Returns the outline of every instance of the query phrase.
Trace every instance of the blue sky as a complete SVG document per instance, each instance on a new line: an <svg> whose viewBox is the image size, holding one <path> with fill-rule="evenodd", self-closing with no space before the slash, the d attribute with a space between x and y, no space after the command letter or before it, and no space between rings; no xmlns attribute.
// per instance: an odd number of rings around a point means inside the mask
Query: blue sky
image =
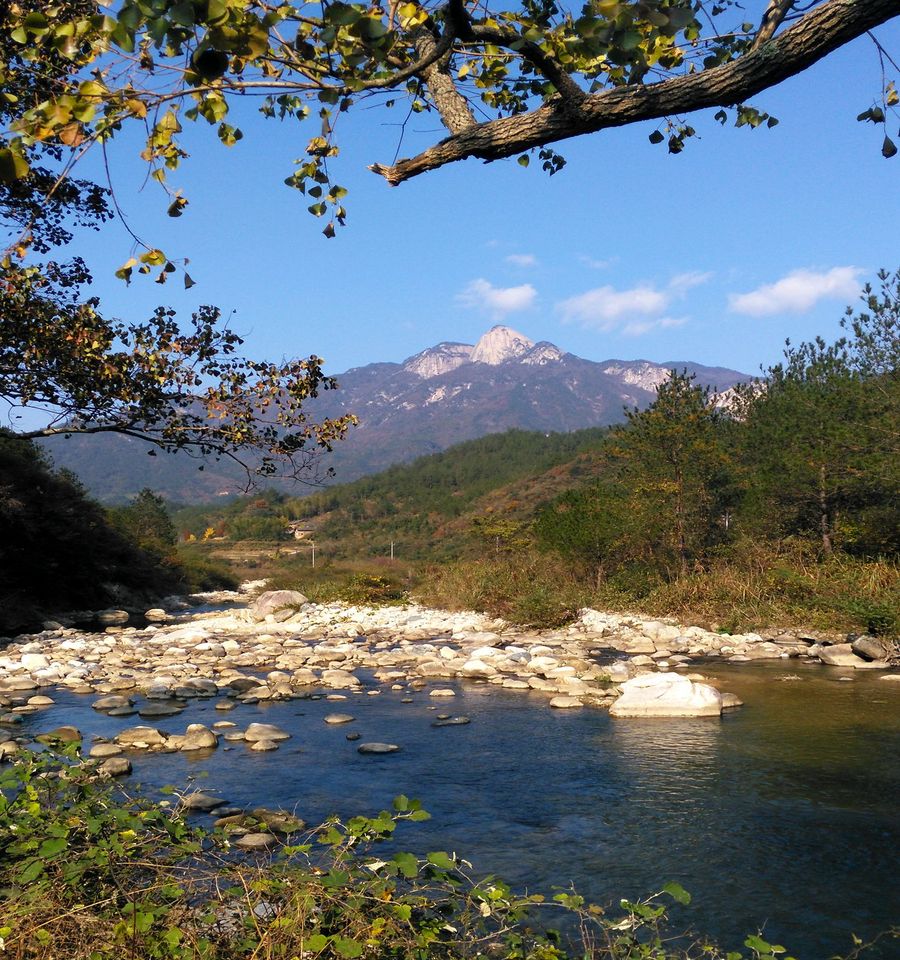
<svg viewBox="0 0 900 960"><path fill-rule="evenodd" d="M880 153L883 130L854 119L880 95L881 71L873 44L860 39L809 71L752 101L781 120L773 130L722 128L708 112L690 118L700 135L677 157L646 140L655 124L624 128L557 145L569 162L561 173L549 179L536 160L525 170L513 161L457 164L392 189L365 168L370 162L390 162L397 147L399 114L365 111L342 118L341 154L331 172L348 190L349 225L328 241L306 211L308 200L282 184L314 128L262 120L249 108L238 117L246 137L231 150L218 145L211 129L186 130L191 159L170 178L191 201L182 219L166 218L167 200L154 184L143 187L138 138L126 136L109 146L108 158L117 196L135 232L173 258L188 257L196 286L185 292L177 275L164 288L140 277L128 289L111 275L131 254L132 241L119 223L79 237L76 246L95 270L95 288L109 314L138 321L160 302L187 313L201 303L217 303L247 341L247 353L269 359L318 353L331 373L375 361L398 361L444 339L472 342L496 322L591 359L691 360L753 372L779 359L785 338L835 337L844 308L879 267L900 266L900 156L886 161ZM441 136L437 119L422 114L412 120L399 155L407 156ZM900 27L895 23L878 32L887 48L900 51ZM96 156L87 160L86 172L101 176ZM900 144L894 119L888 131Z"/></svg>

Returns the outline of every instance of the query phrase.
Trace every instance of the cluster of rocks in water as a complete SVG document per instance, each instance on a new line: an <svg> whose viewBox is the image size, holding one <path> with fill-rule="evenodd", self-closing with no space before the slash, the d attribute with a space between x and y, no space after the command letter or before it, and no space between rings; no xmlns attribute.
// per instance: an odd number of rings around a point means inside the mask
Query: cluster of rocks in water
<svg viewBox="0 0 900 960"><path fill-rule="evenodd" d="M714 716L741 703L732 695L721 692L691 670L711 658L737 663L766 659L798 658L858 669L890 668L890 646L875 637L833 638L795 633L724 635L697 627L585 609L573 625L554 630L531 631L474 613L430 610L413 605L370 608L338 604L313 604L294 591L270 591L238 609L203 612L155 609L145 613L146 627L130 627L125 611L106 611L97 618L102 629L92 633L50 622L42 632L7 640L0 653L0 760L13 755L21 744L13 735L24 714L51 708L53 700L40 691L56 687L99 697L92 705L109 716L138 716L142 722L175 717L194 698L216 698L216 709L225 713L242 703L284 700L316 694L344 701L348 694L377 695L384 687L397 691L426 690L437 700L456 695L445 681L465 680L543 694L552 708L605 707L617 717ZM180 734L164 733L148 723L125 728L108 741L95 743L88 752L103 774L114 776L130 773L129 752L214 751L221 740L261 752L274 750L290 735L271 724L251 723L244 731L225 719L211 725L191 724ZM360 753L388 753L400 749L395 744L371 743L358 745ZM434 726L464 725L469 718L440 714ZM354 720L350 714L334 713L324 720L337 725ZM239 599L235 594L205 595L206 602ZM46 736L73 736L61 727Z"/></svg>

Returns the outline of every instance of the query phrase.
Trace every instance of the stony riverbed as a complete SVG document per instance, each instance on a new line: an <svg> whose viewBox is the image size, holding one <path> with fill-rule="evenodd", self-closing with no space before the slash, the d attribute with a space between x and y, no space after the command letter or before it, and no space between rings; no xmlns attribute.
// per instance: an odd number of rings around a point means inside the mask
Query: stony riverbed
<svg viewBox="0 0 900 960"><path fill-rule="evenodd" d="M0 759L14 754L21 744L15 728L25 714L53 710L52 687L95 696L94 708L116 718L134 716L138 722L90 751L108 775L129 773L128 751L174 752L213 749L221 740L243 740L256 751L278 750L283 731L260 724L242 731L225 717L238 704L290 700L317 691L377 695L383 690L427 690L436 702L451 702L455 692L441 683L461 679L544 695L550 708L601 707L619 716L709 716L740 705L739 699L706 683L697 670L714 659L731 663L793 659L881 671L884 680L900 680L887 657L890 648L874 637L846 638L798 633L724 635L693 626L585 609L574 624L555 630L528 630L472 612L445 612L412 605L377 607L309 603L301 594L275 590L251 599L249 593L222 593L198 598L230 609L195 610L180 600L145 612L146 627L130 627L126 611L101 611L94 632L49 622L41 632L10 639L0 655ZM222 719L213 725L190 724L182 734L160 733L155 722L177 716L190 700L215 697ZM360 744L360 750L389 752L391 744ZM449 712L440 722L460 725L467 720ZM77 730L54 734L78 739Z"/></svg>

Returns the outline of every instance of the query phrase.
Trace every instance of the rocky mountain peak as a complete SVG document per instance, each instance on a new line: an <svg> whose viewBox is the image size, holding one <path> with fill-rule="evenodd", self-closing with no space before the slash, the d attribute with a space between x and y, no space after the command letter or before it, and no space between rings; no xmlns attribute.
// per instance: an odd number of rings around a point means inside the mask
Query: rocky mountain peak
<svg viewBox="0 0 900 960"><path fill-rule="evenodd" d="M490 365L498 365L518 358L529 351L535 346L534 342L522 334L506 326L496 325L479 339L472 352L470 358L471 362L478 362Z"/></svg>
<svg viewBox="0 0 900 960"><path fill-rule="evenodd" d="M419 353L403 362L403 369L423 379L428 379L452 371L470 360L474 349L472 345L452 342L442 342Z"/></svg>
<svg viewBox="0 0 900 960"><path fill-rule="evenodd" d="M537 365L541 366L563 360L565 355L560 349L553 344L546 341L541 341L536 344L527 352L521 358L521 363L528 365Z"/></svg>

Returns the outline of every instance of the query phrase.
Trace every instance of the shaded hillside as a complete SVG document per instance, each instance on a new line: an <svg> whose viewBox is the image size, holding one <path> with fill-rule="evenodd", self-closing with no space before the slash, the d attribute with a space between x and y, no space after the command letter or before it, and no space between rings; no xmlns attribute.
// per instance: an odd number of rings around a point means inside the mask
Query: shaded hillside
<svg viewBox="0 0 900 960"><path fill-rule="evenodd" d="M0 629L5 632L34 624L43 613L98 608L148 599L184 586L180 573L137 547L111 526L103 509L88 498L77 482L67 475L52 473L35 446L0 434Z"/></svg>

